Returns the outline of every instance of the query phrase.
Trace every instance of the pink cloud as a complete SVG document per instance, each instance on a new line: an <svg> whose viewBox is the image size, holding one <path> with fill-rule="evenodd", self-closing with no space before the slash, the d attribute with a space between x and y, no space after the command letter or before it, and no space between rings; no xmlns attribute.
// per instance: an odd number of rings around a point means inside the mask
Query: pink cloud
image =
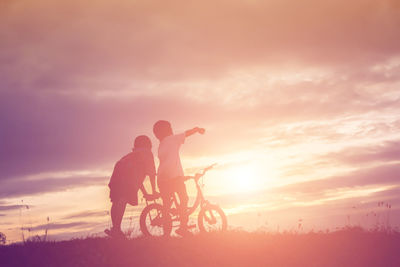
<svg viewBox="0 0 400 267"><path fill-rule="evenodd" d="M333 67L345 71L350 68L374 64L399 54L400 40L397 33L400 23L399 8L395 1L318 1L312 0L295 3L291 1L274 1L251 3L244 1L218 1L212 4L204 2L189 5L176 2L163 3L155 1L145 2L99 1L92 3L74 1L56 2L42 0L33 2L24 1L8 2L2 12L0 31L4 37L0 54L5 63L1 68L2 78L26 88L36 84L41 87L58 87L62 84L71 90L98 76L109 77L112 81L120 78L146 80L155 79L159 80L188 79L220 76L233 69L259 65L274 67L298 64Z"/></svg>

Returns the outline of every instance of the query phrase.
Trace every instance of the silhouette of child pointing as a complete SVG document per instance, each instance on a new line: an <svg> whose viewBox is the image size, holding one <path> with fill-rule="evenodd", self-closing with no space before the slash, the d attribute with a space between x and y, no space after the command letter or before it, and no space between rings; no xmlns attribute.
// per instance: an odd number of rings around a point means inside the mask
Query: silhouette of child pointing
<svg viewBox="0 0 400 267"><path fill-rule="evenodd" d="M191 234L187 228L188 216L187 211L188 197L185 184L184 183L184 174L180 159L179 151L181 146L184 142L186 137L190 136L196 133L205 134L205 129L197 127L186 131L183 133L174 135L170 122L164 120L160 120L155 123L153 127L153 132L160 142L158 150L158 156L160 162L157 175L157 182L163 202L164 207L170 207L171 203L171 197L176 192L179 198L180 220L180 228L176 230L176 233L183 236Z"/></svg>

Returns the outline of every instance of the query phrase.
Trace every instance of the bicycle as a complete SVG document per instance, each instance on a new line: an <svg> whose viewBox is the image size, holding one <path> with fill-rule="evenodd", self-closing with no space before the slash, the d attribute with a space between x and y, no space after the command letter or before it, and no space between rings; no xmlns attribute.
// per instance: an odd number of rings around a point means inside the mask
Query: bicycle
<svg viewBox="0 0 400 267"><path fill-rule="evenodd" d="M173 222L179 222L179 202L175 193L172 197L172 202L171 207L164 209L163 205L162 205L156 201L161 198L158 195L153 198L146 198L146 206L141 213L140 218L140 229L145 236L169 236L173 228L180 225ZM185 180L193 179L195 182L197 193L196 199L193 206L187 208L188 215L192 214L200 205L200 212L199 210L197 221L200 232L222 231L226 231L227 227L227 219L225 214L221 208L216 204L212 204L207 200L204 197L201 186L199 183L200 178L204 176L208 170L212 169L215 165L215 163L194 176L186 176ZM188 228L195 228L197 225L188 225Z"/></svg>

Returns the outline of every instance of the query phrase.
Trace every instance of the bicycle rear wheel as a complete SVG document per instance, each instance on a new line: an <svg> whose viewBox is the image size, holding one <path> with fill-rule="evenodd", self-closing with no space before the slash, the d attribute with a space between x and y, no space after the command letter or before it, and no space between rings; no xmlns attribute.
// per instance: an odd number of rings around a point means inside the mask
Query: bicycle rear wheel
<svg viewBox="0 0 400 267"><path fill-rule="evenodd" d="M227 218L225 214L221 208L219 206L215 205L208 204L201 209L198 216L198 225L201 233L202 232L222 232L227 230Z"/></svg>
<svg viewBox="0 0 400 267"><path fill-rule="evenodd" d="M140 228L142 232L145 236L169 236L171 232L172 228L172 222L169 213L164 217L165 212L163 212L163 206L157 203L153 203L145 207L142 212L140 216Z"/></svg>

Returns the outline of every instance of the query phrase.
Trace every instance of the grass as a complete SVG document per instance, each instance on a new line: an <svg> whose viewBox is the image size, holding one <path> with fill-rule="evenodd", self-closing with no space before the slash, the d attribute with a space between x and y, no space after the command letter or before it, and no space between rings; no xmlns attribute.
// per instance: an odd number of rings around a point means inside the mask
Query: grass
<svg viewBox="0 0 400 267"><path fill-rule="evenodd" d="M289 233L271 233L235 231L198 235L188 238L138 238L127 240L114 240L103 238L90 238L56 242L30 242L23 244L14 244L0 247L0 266L7 266L161 266L306 266L355 266L400 266L400 233L396 232L376 231L365 231L360 228L348 228L329 233L307 233L303 234Z"/></svg>

